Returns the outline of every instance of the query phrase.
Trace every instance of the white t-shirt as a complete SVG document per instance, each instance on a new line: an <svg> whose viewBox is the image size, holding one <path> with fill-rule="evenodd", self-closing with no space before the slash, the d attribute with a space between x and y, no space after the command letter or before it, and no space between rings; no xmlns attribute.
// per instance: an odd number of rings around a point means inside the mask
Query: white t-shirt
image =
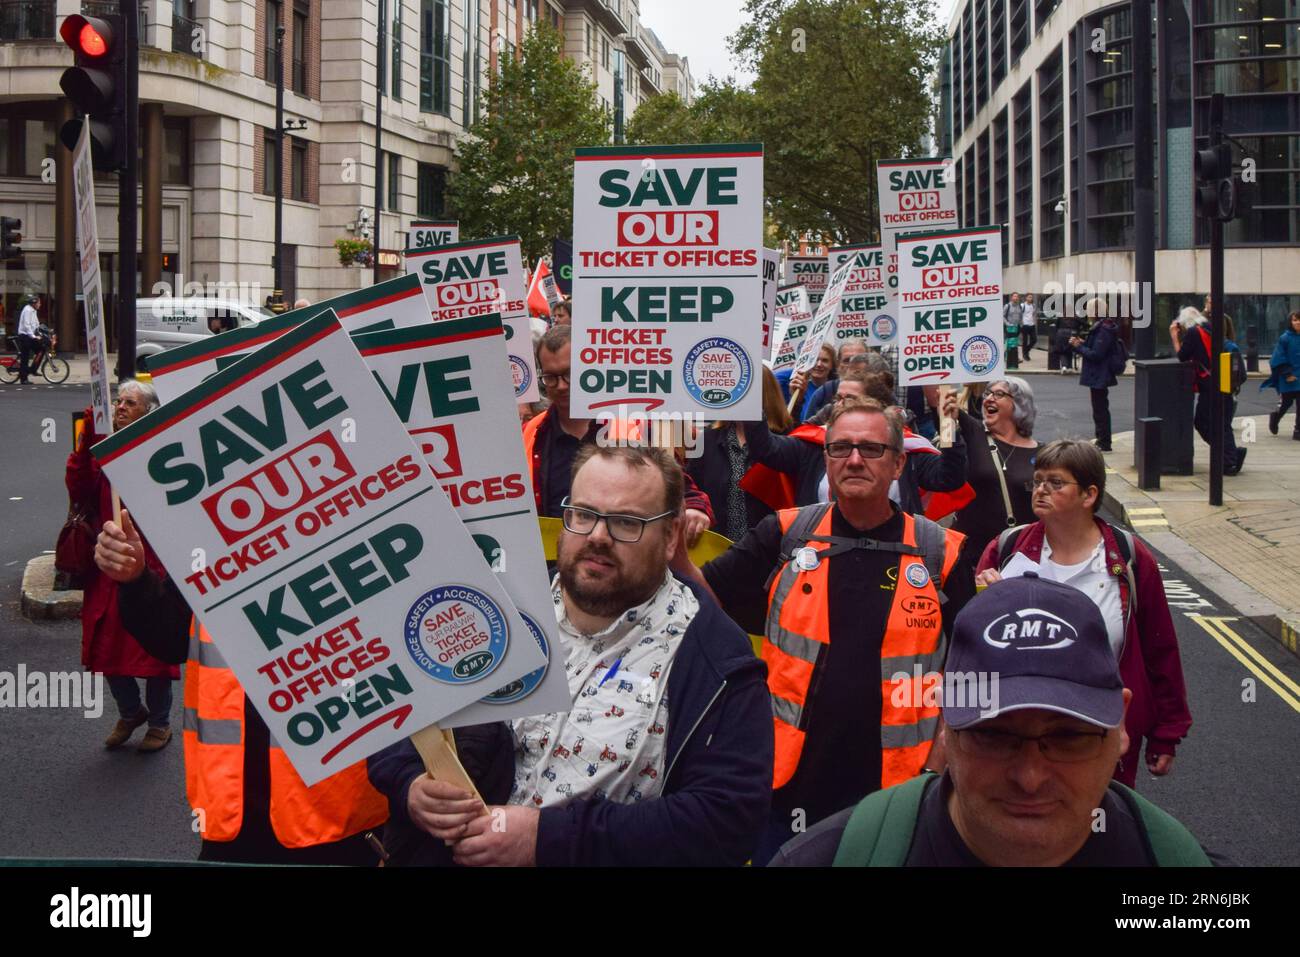
<svg viewBox="0 0 1300 957"><path fill-rule="evenodd" d="M1039 571L1040 578L1069 585L1085 593L1098 607L1105 622L1109 641L1117 660L1121 653L1124 637L1123 611L1118 580L1108 572L1103 540L1099 540L1091 555L1080 563L1068 565L1059 564L1051 559L1051 547L1044 535Z"/></svg>

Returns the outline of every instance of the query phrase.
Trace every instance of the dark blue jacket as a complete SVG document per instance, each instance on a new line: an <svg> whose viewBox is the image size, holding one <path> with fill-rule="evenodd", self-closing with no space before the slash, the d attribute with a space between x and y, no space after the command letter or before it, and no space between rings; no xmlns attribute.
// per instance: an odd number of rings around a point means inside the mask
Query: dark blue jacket
<svg viewBox="0 0 1300 957"><path fill-rule="evenodd" d="M685 582L700 600L700 608L682 639L669 674L667 692L670 704L664 789L659 798L629 804L586 798L541 810L536 851L537 865L612 866L702 866L743 865L751 856L769 816L774 754L772 711L766 681L766 664L754 655L748 638L695 583ZM391 818L384 840L391 853L394 845L419 846L406 863L443 863L450 859L442 843L414 826L407 817L406 800L409 784L425 770L409 739L373 755L367 762L371 783L389 798ZM504 803L513 771L513 738L506 732L491 739L492 754L486 763L481 754L465 753L458 730L457 742L463 764L482 788L473 768L490 762L497 770L484 776L501 781L501 770L508 762L512 774L504 775L506 793L482 793L488 803Z"/></svg>
<svg viewBox="0 0 1300 957"><path fill-rule="evenodd" d="M1108 317L1103 319L1094 326L1083 343L1074 349L1083 358L1079 382L1082 386L1092 389L1103 389L1117 385L1117 379L1110 365L1112 355L1117 348L1118 336L1118 328L1114 320Z"/></svg>
<svg viewBox="0 0 1300 957"><path fill-rule="evenodd" d="M1260 389L1271 388L1275 389L1281 394L1295 393L1300 392L1300 335L1287 328L1282 334L1270 358L1271 376L1260 384ZM1296 375L1296 381L1291 382L1285 381L1288 375Z"/></svg>

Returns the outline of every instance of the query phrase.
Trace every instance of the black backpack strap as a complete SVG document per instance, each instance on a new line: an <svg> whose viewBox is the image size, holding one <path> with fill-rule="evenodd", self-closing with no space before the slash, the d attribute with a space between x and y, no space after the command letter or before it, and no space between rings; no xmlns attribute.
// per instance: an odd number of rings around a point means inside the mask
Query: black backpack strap
<svg viewBox="0 0 1300 957"><path fill-rule="evenodd" d="M1135 548L1133 534L1125 529L1110 525L1121 558L1124 562L1124 567L1129 593L1128 606L1124 615L1124 629L1126 635L1129 622L1132 617L1137 600L1137 590L1135 570Z"/></svg>
<svg viewBox="0 0 1300 957"><path fill-rule="evenodd" d="M931 579L935 584L940 604L946 603L947 597L943 587L944 582L943 571L946 548L946 532L943 527L921 515L913 515L916 541Z"/></svg>
<svg viewBox="0 0 1300 957"><path fill-rule="evenodd" d="M1021 534L1029 525L1023 524L1005 530L1001 532L998 539L997 566L999 570L1003 569L1014 553Z"/></svg>
<svg viewBox="0 0 1300 957"><path fill-rule="evenodd" d="M794 520L782 536L778 559L764 586L765 591L770 590L772 582L781 571L790 561L795 551L803 547L814 538L815 531L831 507L831 502L811 504L800 508Z"/></svg>

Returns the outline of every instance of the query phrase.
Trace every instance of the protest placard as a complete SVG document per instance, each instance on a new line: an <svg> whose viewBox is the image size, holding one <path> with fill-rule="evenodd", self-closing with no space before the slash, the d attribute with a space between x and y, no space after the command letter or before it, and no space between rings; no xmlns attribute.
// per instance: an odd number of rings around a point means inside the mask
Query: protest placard
<svg viewBox="0 0 1300 957"><path fill-rule="evenodd" d="M826 256L799 256L786 256L784 281L788 284L796 283L804 285L808 289L810 310L815 314L823 299L830 277L829 263Z"/></svg>
<svg viewBox="0 0 1300 957"><path fill-rule="evenodd" d="M411 221L408 234L406 254L415 251L419 251L459 242L460 238L459 224L457 220L445 221Z"/></svg>
<svg viewBox="0 0 1300 957"><path fill-rule="evenodd" d="M425 458L451 504L503 584L536 642L556 667L544 667L493 691L475 704L439 721L444 728L502 720L513 717L569 709L572 703L564 671L565 653L555 620L550 585L538 527L534 495L506 367L500 361L504 331L499 315L489 315L354 336L355 345Z"/></svg>
<svg viewBox="0 0 1300 957"><path fill-rule="evenodd" d="M1002 324L1001 227L980 227L903 236L898 239L900 311L900 359L901 385L954 384L991 381L1004 375L1005 354Z"/></svg>
<svg viewBox="0 0 1300 957"><path fill-rule="evenodd" d="M761 144L585 148L576 151L574 190L574 294L571 411L577 417L594 417L603 410L704 416L709 419L752 420L761 416L762 302L762 246L763 157Z"/></svg>
<svg viewBox="0 0 1300 957"><path fill-rule="evenodd" d="M809 304L809 295L806 286L796 283L778 287L775 303L775 312L777 317L772 350L772 367L774 372L793 367L801 344L808 331L813 319L813 314Z"/></svg>
<svg viewBox="0 0 1300 957"><path fill-rule="evenodd" d="M150 357L148 367L161 401L167 402L193 388L214 372L235 362L310 318L333 309L348 333L371 329L406 327L429 322L428 309L417 278L403 276L272 317L252 325L244 326L198 340Z"/></svg>
<svg viewBox="0 0 1300 957"><path fill-rule="evenodd" d="M846 341L855 340L869 346L881 347L896 344L897 324L890 305L888 275L884 264L882 249L879 245L862 244L831 249L828 254L833 270L852 258L853 266L840 299L840 309L832 342L837 346Z"/></svg>
<svg viewBox="0 0 1300 957"><path fill-rule="evenodd" d="M822 345L830 341L839 312L838 300L842 293L853 267L852 259L843 263L832 275L826 289L825 294L807 333L798 350L794 367L795 372L807 372L815 365Z"/></svg>
<svg viewBox="0 0 1300 957"><path fill-rule="evenodd" d="M405 259L407 272L418 277L424 290L432 320L438 321L499 313L506 329L502 352L510 367L516 402L536 402L540 396L533 352L530 321L526 301L526 287L520 243L517 236L504 236L466 242L458 242L420 251L409 251Z"/></svg>
<svg viewBox="0 0 1300 957"><path fill-rule="evenodd" d="M107 435L112 429L112 405L106 349L106 333L104 320L94 188L94 178L89 135L92 120L87 116L83 122L73 157L73 173L78 251L90 379L90 405L93 416L95 434Z"/></svg>
<svg viewBox="0 0 1300 957"><path fill-rule="evenodd" d="M778 285L778 276L780 255L779 250L764 248L762 252L763 256L762 286L763 298L763 312L762 357L770 356L772 347L772 331L775 314L775 302Z"/></svg>
<svg viewBox="0 0 1300 957"><path fill-rule="evenodd" d="M308 786L546 664L544 657L332 311L313 318L93 447L94 453L178 588L301 777ZM455 392L444 380L439 394Z"/></svg>
<svg viewBox="0 0 1300 957"><path fill-rule="evenodd" d="M877 163L877 187L881 243L886 272L889 300L888 313L895 320L899 320L897 239L901 234L957 228L959 222L955 186L951 173L951 158L917 158L881 160Z"/></svg>

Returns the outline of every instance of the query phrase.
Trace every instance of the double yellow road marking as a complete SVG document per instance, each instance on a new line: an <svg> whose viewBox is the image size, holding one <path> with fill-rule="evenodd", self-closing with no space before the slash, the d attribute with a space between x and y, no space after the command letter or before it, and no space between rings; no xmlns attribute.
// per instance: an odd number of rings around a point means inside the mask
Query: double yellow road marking
<svg viewBox="0 0 1300 957"><path fill-rule="evenodd" d="M1288 705L1300 714L1300 686L1270 662L1246 640L1229 627L1227 623L1239 620L1234 617L1209 617L1190 612L1188 616L1205 630L1227 651L1281 698Z"/></svg>
<svg viewBox="0 0 1300 957"><path fill-rule="evenodd" d="M1169 528L1169 523L1162 509L1158 507L1146 507L1144 508L1130 508L1126 509L1130 524L1136 529Z"/></svg>

